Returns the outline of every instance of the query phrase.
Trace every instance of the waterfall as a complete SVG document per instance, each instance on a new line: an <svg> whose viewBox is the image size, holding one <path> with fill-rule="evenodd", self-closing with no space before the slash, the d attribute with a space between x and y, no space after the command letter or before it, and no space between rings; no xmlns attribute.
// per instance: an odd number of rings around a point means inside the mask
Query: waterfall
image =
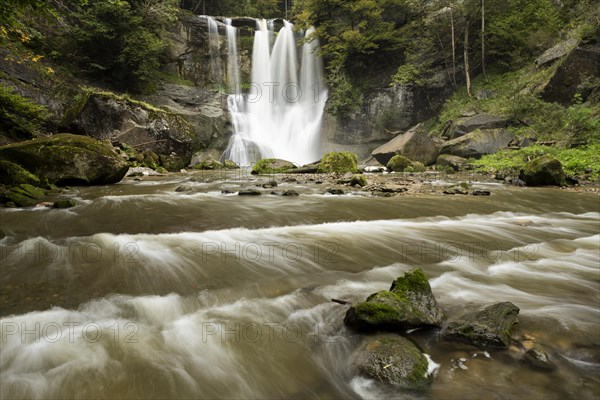
<svg viewBox="0 0 600 400"><path fill-rule="evenodd" d="M234 133L222 158L232 160L241 165L249 165L261 158L275 157L301 164L316 161L320 156L320 129L327 93L323 79L323 64L317 53L319 44L317 38L303 45L301 55L301 64L298 60L297 37L290 22L285 21L273 44L274 30L272 21L258 20L253 47L251 83L249 91L244 95L234 94L229 96L228 103ZM315 32L313 27L306 32L305 37L309 37Z"/></svg>
<svg viewBox="0 0 600 400"><path fill-rule="evenodd" d="M218 30L218 26L216 21L213 17L209 16L203 16L207 19L208 31L209 54L210 58L210 68L209 75L211 83L221 83L222 78L222 74L220 60L220 39Z"/></svg>
<svg viewBox="0 0 600 400"><path fill-rule="evenodd" d="M228 47L227 82L231 91L237 94L240 92L240 84L241 86L240 78L239 65L237 41L237 32L236 28L232 26L232 21L229 17L225 19L226 27L226 31Z"/></svg>

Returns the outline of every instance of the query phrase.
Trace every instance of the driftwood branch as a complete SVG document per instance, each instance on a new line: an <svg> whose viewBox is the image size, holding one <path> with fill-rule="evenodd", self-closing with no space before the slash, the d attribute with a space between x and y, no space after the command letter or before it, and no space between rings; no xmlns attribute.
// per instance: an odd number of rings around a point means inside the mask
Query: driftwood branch
<svg viewBox="0 0 600 400"><path fill-rule="evenodd" d="M331 299L331 301L339 304L346 305L352 305L352 303L344 300L335 299Z"/></svg>
<svg viewBox="0 0 600 400"><path fill-rule="evenodd" d="M164 142L168 140L166 139L160 139L160 140L146 142L139 144L130 146L134 148L135 148L150 144L158 143L160 142Z"/></svg>

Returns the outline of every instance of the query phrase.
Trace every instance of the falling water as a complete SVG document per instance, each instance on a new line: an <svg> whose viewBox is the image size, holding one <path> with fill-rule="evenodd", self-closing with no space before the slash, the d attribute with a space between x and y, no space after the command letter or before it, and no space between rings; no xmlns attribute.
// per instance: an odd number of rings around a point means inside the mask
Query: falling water
<svg viewBox="0 0 600 400"><path fill-rule="evenodd" d="M254 43L252 63L252 80L249 92L244 96L229 96L228 103L233 125L234 133L222 158L232 160L242 165L249 165L261 158L274 157L288 160L300 164L312 162L319 158L319 133L327 92L324 85L322 63L316 52L320 43L315 39L303 45L299 78L298 75L299 64L297 54L297 43L292 24L286 20L271 49L272 24L264 20L258 20ZM315 31L311 27L304 36L309 39Z"/></svg>
<svg viewBox="0 0 600 400"><path fill-rule="evenodd" d="M232 26L232 20L229 18L225 18L228 47L228 60L227 69L228 83L230 90L237 94L240 92L240 81L239 64L237 42L237 32L236 28Z"/></svg>
<svg viewBox="0 0 600 400"><path fill-rule="evenodd" d="M217 23L214 18L209 16L204 16L207 20L208 28L209 55L210 57L210 72L209 70L210 81L214 83L220 83L221 81L222 74L220 62L220 40Z"/></svg>

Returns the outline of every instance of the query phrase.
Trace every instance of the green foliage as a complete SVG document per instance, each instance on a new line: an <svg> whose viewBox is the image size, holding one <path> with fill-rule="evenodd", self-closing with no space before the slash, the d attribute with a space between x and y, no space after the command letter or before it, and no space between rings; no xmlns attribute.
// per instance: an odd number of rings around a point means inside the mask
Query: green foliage
<svg viewBox="0 0 600 400"><path fill-rule="evenodd" d="M29 139L37 135L40 131L48 115L46 108L31 101L14 92L9 88L0 84L0 133L12 140L18 140Z"/></svg>
<svg viewBox="0 0 600 400"><path fill-rule="evenodd" d="M493 69L489 71L487 80L480 76L473 80L473 91L482 90L489 90L497 93L493 98L479 100L468 96L464 88L457 91L445 104L438 118L438 123L432 130L440 132L447 121L456 121L466 110L475 110L492 114L508 116L513 121L513 125L510 129L520 137L535 137L542 140L562 140L569 139L579 142L600 142L600 105L589 102L582 104L580 95L575 98L574 104L566 108L556 103L548 103L541 99L538 93L555 71L556 65L548 68L539 70L532 67L523 68L515 71L503 73Z"/></svg>
<svg viewBox="0 0 600 400"><path fill-rule="evenodd" d="M360 93L360 83L368 75L374 72L372 66L377 64L386 65L395 59L401 43L399 32L395 26L405 19L405 15L408 9L407 0L368 0L350 1L328 0L306 0L295 4L296 19L299 26L304 27L315 25L317 35L322 42L321 52L329 61L327 66L328 74L327 79L330 90L329 107L331 112L337 115L346 116L355 111L361 100Z"/></svg>
<svg viewBox="0 0 600 400"><path fill-rule="evenodd" d="M276 18L285 16L285 2L280 0L182 0L181 7L191 11L196 14L227 16L251 16L265 18ZM289 5L291 1L287 0L288 8L291 9Z"/></svg>
<svg viewBox="0 0 600 400"><path fill-rule="evenodd" d="M596 182L600 180L600 144L595 143L584 147L568 149L560 149L555 147L543 146L532 146L517 150L509 150L487 155L478 160L471 161L473 165L483 172L492 173L499 172L516 176L527 162L545 155L551 155L560 161L567 175L585 177Z"/></svg>
<svg viewBox="0 0 600 400"><path fill-rule="evenodd" d="M109 1L89 0L75 9L69 19L74 28L62 33L61 39L55 42L60 44L59 50L53 49L67 59L75 61L88 74L111 83L122 88L136 92L151 92L160 73L160 67L167 61L166 52L168 45L166 40L167 28L177 19L178 7L178 0L148 0L144 1L126 0L113 0Z"/></svg>

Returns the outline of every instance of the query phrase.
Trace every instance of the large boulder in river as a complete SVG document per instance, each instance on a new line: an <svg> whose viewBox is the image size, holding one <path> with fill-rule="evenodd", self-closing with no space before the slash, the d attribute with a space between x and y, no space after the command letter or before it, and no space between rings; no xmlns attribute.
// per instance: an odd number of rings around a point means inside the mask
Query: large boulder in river
<svg viewBox="0 0 600 400"><path fill-rule="evenodd" d="M323 155L317 170L318 173L354 173L358 171L358 162L357 155L351 152L331 152Z"/></svg>
<svg viewBox="0 0 600 400"><path fill-rule="evenodd" d="M407 272L393 282L389 291L380 291L369 296L365 302L352 305L346 314L344 321L348 326L360 330L403 330L426 325L440 326L444 317L442 311L433 295L427 278L421 269L418 268Z"/></svg>
<svg viewBox="0 0 600 400"><path fill-rule="evenodd" d="M466 158L478 158L486 154L492 154L507 146L514 138L514 134L505 129L488 129L484 130L477 130L455 139L449 141L444 144L440 151L443 154L448 154Z"/></svg>
<svg viewBox="0 0 600 400"><path fill-rule="evenodd" d="M488 129L495 129L508 127L509 119L505 117L486 114L479 114L466 118L467 119L457 121L455 125L453 134L451 138L453 139L475 131L479 129L483 130Z"/></svg>
<svg viewBox="0 0 600 400"><path fill-rule="evenodd" d="M431 381L431 377L429 369L429 362L418 346L410 340L398 335L387 334L367 338L355 355L353 361L353 366L357 369L359 374L382 383L409 390L422 390L427 388Z"/></svg>
<svg viewBox="0 0 600 400"><path fill-rule="evenodd" d="M487 307L479 311L468 313L455 320L450 321L443 333L443 337L448 340L458 341L482 347L501 348L508 348L511 343L511 333L513 328L518 322L517 317L520 309L510 302L502 302Z"/></svg>
<svg viewBox="0 0 600 400"><path fill-rule="evenodd" d="M566 185L566 178L560 161L549 155L544 155L528 162L520 173L520 178L528 186L562 186Z"/></svg>
<svg viewBox="0 0 600 400"><path fill-rule="evenodd" d="M20 167L20 169L45 180L52 184L61 185L92 185L109 184L118 182L127 174L128 165L109 143L100 141L84 136L68 134L59 134L49 137L39 138L0 147L0 158L7 162Z"/></svg>
<svg viewBox="0 0 600 400"><path fill-rule="evenodd" d="M423 124L419 124L409 130L403 134L397 136L387 143L374 150L371 155L382 165L387 165L391 158L397 154L402 155L413 161L419 161L426 165L434 164L439 153L438 149L434 141L429 137Z"/></svg>
<svg viewBox="0 0 600 400"><path fill-rule="evenodd" d="M295 168L294 164L288 161L284 160L271 158L272 159L262 159L257 162L252 169L251 174L257 175L268 174L274 174L283 173L290 169Z"/></svg>

